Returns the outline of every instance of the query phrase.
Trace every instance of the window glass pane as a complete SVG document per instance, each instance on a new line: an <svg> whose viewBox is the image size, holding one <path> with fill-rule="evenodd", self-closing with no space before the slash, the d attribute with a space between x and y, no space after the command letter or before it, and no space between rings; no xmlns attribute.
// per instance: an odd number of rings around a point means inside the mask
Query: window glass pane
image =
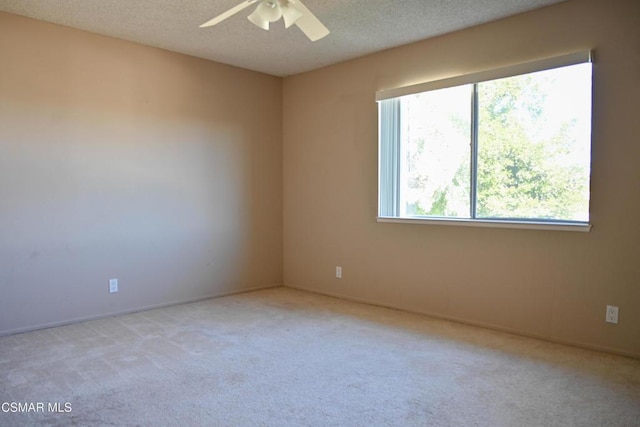
<svg viewBox="0 0 640 427"><path fill-rule="evenodd" d="M524 75L478 83L478 135L477 218L558 219L588 222L590 159L591 82L591 64L587 63Z"/></svg>
<svg viewBox="0 0 640 427"><path fill-rule="evenodd" d="M472 85L466 85L401 97L400 176L400 216L427 216L470 217L470 177L471 101Z"/></svg>

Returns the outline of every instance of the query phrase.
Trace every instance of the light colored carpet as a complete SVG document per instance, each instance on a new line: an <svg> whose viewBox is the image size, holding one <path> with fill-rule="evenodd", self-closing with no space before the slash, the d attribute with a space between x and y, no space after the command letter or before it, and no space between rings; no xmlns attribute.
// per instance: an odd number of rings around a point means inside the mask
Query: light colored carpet
<svg viewBox="0 0 640 427"><path fill-rule="evenodd" d="M364 305L284 288L277 288L0 338L0 403L23 402L44 402L44 412L0 412L0 426L22 425L263 426L374 426L378 425L465 426L640 426L640 361L583 350L386 309ZM48 412L48 404L58 402L60 409L72 409L67 413Z"/></svg>

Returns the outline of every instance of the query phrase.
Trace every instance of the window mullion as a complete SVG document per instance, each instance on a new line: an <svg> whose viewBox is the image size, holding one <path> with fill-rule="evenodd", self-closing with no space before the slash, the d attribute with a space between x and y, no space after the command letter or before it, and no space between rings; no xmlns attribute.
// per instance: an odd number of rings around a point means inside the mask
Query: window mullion
<svg viewBox="0 0 640 427"><path fill-rule="evenodd" d="M478 160L477 162L478 154L478 96L477 83L472 85L471 102L471 137L470 148L471 152L470 155L471 159L470 170L470 217L475 220L477 213L477 172Z"/></svg>

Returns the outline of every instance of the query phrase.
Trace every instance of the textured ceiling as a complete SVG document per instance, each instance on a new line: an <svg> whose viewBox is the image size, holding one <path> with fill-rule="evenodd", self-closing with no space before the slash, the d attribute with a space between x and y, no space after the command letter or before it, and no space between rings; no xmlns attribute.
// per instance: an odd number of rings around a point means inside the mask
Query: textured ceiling
<svg viewBox="0 0 640 427"><path fill-rule="evenodd" d="M327 37L311 43L296 26L285 31L282 21L275 22L268 32L256 27L246 19L255 6L250 7L216 26L204 29L198 28L200 24L237 5L244 0L0 0L0 10L135 42L279 76L291 75L347 60L377 51L409 43L563 1L557 0L304 0L304 4L332 31Z"/></svg>

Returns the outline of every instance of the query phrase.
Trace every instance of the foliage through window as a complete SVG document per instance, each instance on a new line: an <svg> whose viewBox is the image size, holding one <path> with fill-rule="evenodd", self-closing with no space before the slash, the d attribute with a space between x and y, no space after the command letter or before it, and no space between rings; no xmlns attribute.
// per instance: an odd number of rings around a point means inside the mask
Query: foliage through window
<svg viewBox="0 0 640 427"><path fill-rule="evenodd" d="M413 218L452 218L473 220L578 223L588 223L591 137L591 62L585 62L540 71L431 90L380 100L380 217Z"/></svg>

